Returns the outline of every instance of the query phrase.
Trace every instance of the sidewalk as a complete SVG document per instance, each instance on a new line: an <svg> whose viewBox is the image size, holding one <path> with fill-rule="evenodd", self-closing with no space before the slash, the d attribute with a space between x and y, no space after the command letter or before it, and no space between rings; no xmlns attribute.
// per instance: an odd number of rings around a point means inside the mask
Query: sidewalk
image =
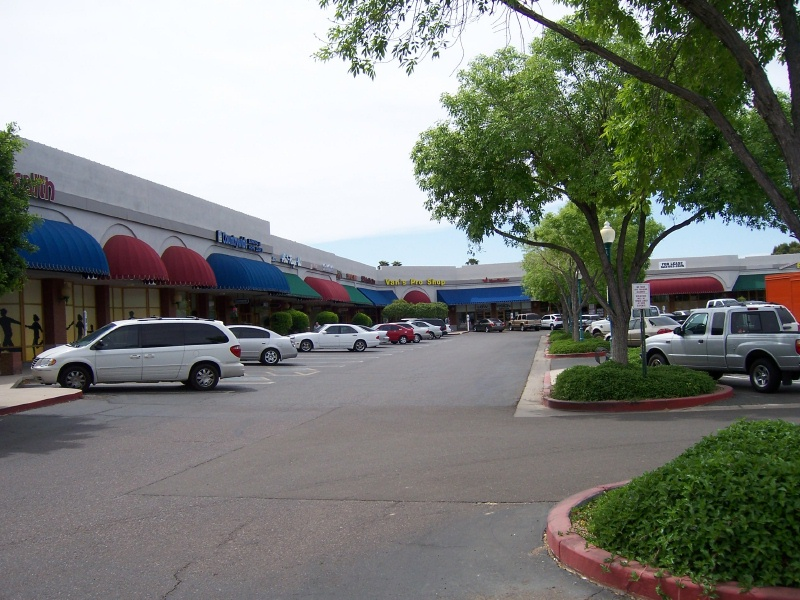
<svg viewBox="0 0 800 600"><path fill-rule="evenodd" d="M48 386L36 382L30 378L30 364L23 364L21 375L0 376L0 416L24 411L82 398L84 394L79 390L65 388L55 385Z"/></svg>

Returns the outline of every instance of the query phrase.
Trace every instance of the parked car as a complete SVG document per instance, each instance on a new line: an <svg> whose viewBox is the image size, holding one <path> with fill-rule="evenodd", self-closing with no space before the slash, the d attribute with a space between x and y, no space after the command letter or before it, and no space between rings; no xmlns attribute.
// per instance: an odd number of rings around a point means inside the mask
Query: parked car
<svg viewBox="0 0 800 600"><path fill-rule="evenodd" d="M443 335L452 332L447 321L442 319L423 317L409 317L401 319L402 322L412 321L416 320L420 320L435 326L439 327Z"/></svg>
<svg viewBox="0 0 800 600"><path fill-rule="evenodd" d="M495 331L500 332L504 331L505 327L505 323L501 320L496 318L489 318L485 319L482 319L476 322L474 329L476 331L481 331L488 332Z"/></svg>
<svg viewBox="0 0 800 600"><path fill-rule="evenodd" d="M670 317L662 316L650 317L645 317L645 339L657 334L666 333L670 333L680 326L680 323ZM630 320L628 326L628 346L637 346L641 345L641 318L637 317ZM610 340L610 333L607 337Z"/></svg>
<svg viewBox="0 0 800 600"><path fill-rule="evenodd" d="M380 330L375 328L375 326L357 325L353 325L369 333L375 332L379 337L380 344L389 343L389 339L386 331Z"/></svg>
<svg viewBox="0 0 800 600"><path fill-rule="evenodd" d="M552 330L559 329L563 328L563 322L561 314L554 313L552 314L547 314L542 317L541 324L543 328Z"/></svg>
<svg viewBox="0 0 800 600"><path fill-rule="evenodd" d="M680 323L682 323L690 316L691 312L690 310L674 310L671 314L674 319Z"/></svg>
<svg viewBox="0 0 800 600"><path fill-rule="evenodd" d="M300 333L289 336L296 348L302 352L308 352L314 349L345 349L349 351L361 352L370 347L376 347L380 345L380 335L376 332L369 332L355 325L345 324L325 324L316 332L310 332Z"/></svg>
<svg viewBox="0 0 800 600"><path fill-rule="evenodd" d="M521 313L516 315L516 317L508 322L508 327L510 331L519 330L519 331L532 330L539 331L542 326L541 315L534 313Z"/></svg>
<svg viewBox="0 0 800 600"><path fill-rule="evenodd" d="M415 320L411 321L405 321L415 327L419 327L423 328L427 330L427 335L429 339L436 339L441 338L444 334L443 330L437 325L432 324L426 320Z"/></svg>
<svg viewBox="0 0 800 600"><path fill-rule="evenodd" d="M720 298L716 299L708 300L706 304L706 308L711 308L733 306L741 306L744 304L736 299L730 298Z"/></svg>
<svg viewBox="0 0 800 600"><path fill-rule="evenodd" d="M411 328L413 330L414 338L414 343L419 343L423 339L430 338L430 326L425 326L417 325L412 321L403 321L395 324L404 325Z"/></svg>
<svg viewBox="0 0 800 600"><path fill-rule="evenodd" d="M298 353L291 340L288 336L283 336L271 330L262 327L247 325L232 325L228 327L239 341L241 348L241 361L257 361L265 365L273 365L284 359L296 357Z"/></svg>
<svg viewBox="0 0 800 600"><path fill-rule="evenodd" d="M414 332L412 328L403 324L387 323L374 326L374 330L384 332L387 336L388 342L395 344L405 344L414 341Z"/></svg>
<svg viewBox="0 0 800 600"><path fill-rule="evenodd" d="M180 382L202 391L213 390L221 378L244 376L244 367L240 361L241 347L237 337L222 323L214 320L190 318L141 318L111 322L75 342L47 350L38 355L31 363L31 374L39 381L46 384L58 383L63 387L88 390L91 384L106 383L158 382Z"/></svg>
<svg viewBox="0 0 800 600"><path fill-rule="evenodd" d="M594 314L582 314L581 317L581 327L585 329L591 325L595 321L601 320L601 316Z"/></svg>

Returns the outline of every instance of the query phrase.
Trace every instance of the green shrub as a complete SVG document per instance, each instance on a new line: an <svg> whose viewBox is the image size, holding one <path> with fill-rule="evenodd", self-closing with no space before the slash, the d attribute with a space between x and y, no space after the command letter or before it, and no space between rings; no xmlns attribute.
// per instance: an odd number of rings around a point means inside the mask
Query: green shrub
<svg viewBox="0 0 800 600"><path fill-rule="evenodd" d="M337 314L331 311L322 311L316 315L315 321L322 325L334 323L339 323L339 318Z"/></svg>
<svg viewBox="0 0 800 600"><path fill-rule="evenodd" d="M559 329L560 330L554 330L550 332L549 337L550 342L565 340L573 340L570 334L563 330Z"/></svg>
<svg viewBox="0 0 800 600"><path fill-rule="evenodd" d="M740 420L715 434L707 437L675 459L655 470L634 479L627 485L605 493L578 511L586 530L581 532L591 543L612 553L709 585L726 581L737 581L742 588L773 586L800 587L800 430L800 426L782 421L749 421Z"/></svg>
<svg viewBox="0 0 800 600"><path fill-rule="evenodd" d="M292 326L292 315L286 311L280 311L272 314L270 318L270 328L277 333L281 335L288 335Z"/></svg>
<svg viewBox="0 0 800 600"><path fill-rule="evenodd" d="M309 330L310 323L309 316L305 313L296 309L292 309L288 311L292 318L292 322L290 332L293 333L305 332Z"/></svg>
<svg viewBox="0 0 800 600"><path fill-rule="evenodd" d="M361 325L369 327L372 326L373 321L369 316L362 312L357 312L353 317L351 322L357 325Z"/></svg>
<svg viewBox="0 0 800 600"><path fill-rule="evenodd" d="M642 376L641 363L624 365L613 361L608 361L596 366L576 366L565 370L559 374L551 392L552 397L557 399L580 402L594 402L606 400L631 401L654 398L670 398L699 395L713 392L717 384L708 374L683 367L668 365L647 369L647 377Z"/></svg>
<svg viewBox="0 0 800 600"><path fill-rule="evenodd" d="M601 340L591 339L580 341L573 341L569 336L565 339L558 339L552 342L552 335L549 350L549 354L578 354L595 352L597 349L602 348L607 352L610 348L610 342Z"/></svg>

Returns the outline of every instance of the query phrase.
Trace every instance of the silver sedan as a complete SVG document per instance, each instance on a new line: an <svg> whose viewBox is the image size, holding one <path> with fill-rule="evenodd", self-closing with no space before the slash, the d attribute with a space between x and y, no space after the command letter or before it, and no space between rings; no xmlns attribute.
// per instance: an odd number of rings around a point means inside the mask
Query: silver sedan
<svg viewBox="0 0 800 600"><path fill-rule="evenodd" d="M298 353L290 338L279 334L271 330L262 327L246 325L232 325L228 327L238 339L241 347L241 362L258 361L266 365L273 365L284 359L297 357Z"/></svg>

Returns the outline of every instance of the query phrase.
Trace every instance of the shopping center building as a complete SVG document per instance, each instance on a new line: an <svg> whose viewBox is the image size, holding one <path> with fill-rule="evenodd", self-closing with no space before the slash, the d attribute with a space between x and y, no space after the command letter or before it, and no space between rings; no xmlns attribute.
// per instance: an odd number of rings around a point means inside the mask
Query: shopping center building
<svg viewBox="0 0 800 600"><path fill-rule="evenodd" d="M19 179L35 179L42 183L31 190L30 210L43 218L28 237L38 250L21 253L29 265L24 290L0 296L0 317L5 347L20 348L26 362L44 348L68 342L105 323L134 316L195 316L216 318L228 323L266 324L272 313L292 307L303 311L311 317L322 310L332 310L345 322L361 311L380 322L382 308L399 297L412 302L442 302L448 305L451 326L464 329L467 318L510 317L513 313L557 310L524 294L521 284L523 273L520 263L452 266L406 266L378 268L270 234L271 223L32 141L15 159ZM799 255L738 258L734 256L654 259L647 274L654 303L669 310L703 305L706 297L731 296L764 299L764 275L798 271Z"/></svg>

